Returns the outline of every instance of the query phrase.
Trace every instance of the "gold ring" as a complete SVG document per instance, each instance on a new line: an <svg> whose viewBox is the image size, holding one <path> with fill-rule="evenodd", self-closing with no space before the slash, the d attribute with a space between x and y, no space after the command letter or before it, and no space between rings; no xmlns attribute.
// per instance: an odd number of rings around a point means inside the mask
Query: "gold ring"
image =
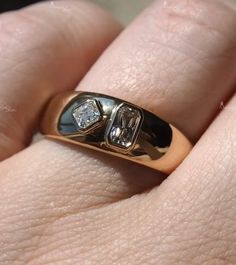
<svg viewBox="0 0 236 265"><path fill-rule="evenodd" d="M85 147L103 152L135 162L166 173L171 173L183 160L192 149L192 145L188 139L176 128L152 113L140 107L120 99L101 94L88 92L77 92L73 91L60 94L53 98L46 111L42 123L41 132L50 138L61 140Z"/></svg>

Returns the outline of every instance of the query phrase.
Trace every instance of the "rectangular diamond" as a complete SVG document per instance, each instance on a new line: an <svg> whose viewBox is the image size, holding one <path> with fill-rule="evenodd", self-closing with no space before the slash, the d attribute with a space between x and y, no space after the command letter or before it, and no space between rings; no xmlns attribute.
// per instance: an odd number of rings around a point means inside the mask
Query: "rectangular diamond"
<svg viewBox="0 0 236 265"><path fill-rule="evenodd" d="M107 136L108 138L108 143L111 147L114 146L124 149L128 149L134 145L137 137L139 127L140 127L142 120L142 115L141 110L133 106L126 103L120 105L115 113L111 122Z"/></svg>

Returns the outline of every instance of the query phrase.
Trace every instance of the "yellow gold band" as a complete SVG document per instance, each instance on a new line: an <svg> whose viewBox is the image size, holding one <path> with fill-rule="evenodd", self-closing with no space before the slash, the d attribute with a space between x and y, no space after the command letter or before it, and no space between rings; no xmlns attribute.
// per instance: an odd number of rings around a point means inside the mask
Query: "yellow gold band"
<svg viewBox="0 0 236 265"><path fill-rule="evenodd" d="M164 121L152 113L126 101L116 98L101 94L86 92L74 92L65 92L53 98L48 107L43 119L41 131L48 137L68 142L103 152L135 162L166 173L171 173L185 158L192 148L192 144L178 129Z"/></svg>

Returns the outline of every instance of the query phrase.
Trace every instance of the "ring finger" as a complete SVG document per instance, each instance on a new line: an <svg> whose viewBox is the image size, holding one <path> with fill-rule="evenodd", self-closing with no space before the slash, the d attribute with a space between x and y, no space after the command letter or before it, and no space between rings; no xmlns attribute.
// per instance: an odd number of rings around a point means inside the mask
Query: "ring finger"
<svg viewBox="0 0 236 265"><path fill-rule="evenodd" d="M81 82L78 89L83 90L92 90L114 95L126 99L151 110L155 112L184 131L193 141L197 141L217 112L221 101L227 100L233 91L233 85L235 81L236 57L235 50L236 34L234 30L236 22L235 13L224 1L181 1L170 0L156 2L150 7L113 43ZM21 198L16 205L12 205L11 211L15 211L19 207L27 213L22 218L37 216L32 222L34 227L47 225L41 220L51 221L66 215L80 211L86 208L98 206L130 196L155 184L159 175L157 173L135 165L96 153L55 142L44 140L1 164L1 178L5 180L4 188L5 192L1 192L0 201L5 202L13 198ZM28 194L22 198L21 194ZM21 229L27 229L27 225Z"/></svg>

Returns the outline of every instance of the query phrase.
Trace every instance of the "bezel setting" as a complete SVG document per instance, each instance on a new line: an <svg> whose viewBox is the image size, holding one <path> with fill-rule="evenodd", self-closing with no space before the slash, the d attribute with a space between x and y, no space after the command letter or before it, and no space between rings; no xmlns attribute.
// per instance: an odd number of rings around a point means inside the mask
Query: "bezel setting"
<svg viewBox="0 0 236 265"><path fill-rule="evenodd" d="M86 134L100 125L101 121L102 121L103 115L102 109L98 101L94 99L88 99L83 102L77 105L72 111L72 115L74 123L76 126L79 133Z"/></svg>
<svg viewBox="0 0 236 265"><path fill-rule="evenodd" d="M133 105L126 103L121 103L118 107L114 109L109 121L109 123L105 135L105 140L108 147L114 150L119 152L126 153L130 152L134 147L137 139L139 130L141 127L143 120L143 113L141 109Z"/></svg>

